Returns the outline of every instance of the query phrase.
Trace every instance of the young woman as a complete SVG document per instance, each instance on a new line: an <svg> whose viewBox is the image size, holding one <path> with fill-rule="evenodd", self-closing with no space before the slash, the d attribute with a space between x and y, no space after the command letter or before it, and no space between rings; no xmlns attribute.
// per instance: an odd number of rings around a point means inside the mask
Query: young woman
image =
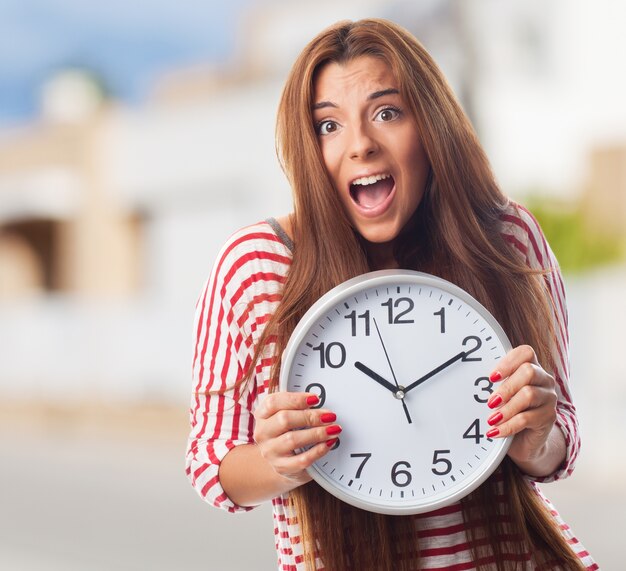
<svg viewBox="0 0 626 571"><path fill-rule="evenodd" d="M280 570L413 569L598 569L593 561L534 483L560 479L571 474L579 446L576 415L568 390L567 322L563 288L556 260L531 214L502 195L474 132L437 66L419 43L403 29L382 19L337 24L321 33L303 51L291 71L279 106L277 133L279 155L294 192L294 214L281 220L271 219L239 231L224 245L198 304L193 372L194 378L187 474L205 501L234 513L272 499ZM506 460L480 488L454 505L420 516L386 516L367 512L342 503L311 482L305 469L327 453L343 426L332 410L310 408L318 402L314 395L278 392L279 358L298 320L319 297L339 283L372 269L407 268L436 274L466 289L494 314L515 346L491 375L492 382L505 378L484 407L492 438L515 435ZM306 444L312 446L302 454L292 452Z"/></svg>

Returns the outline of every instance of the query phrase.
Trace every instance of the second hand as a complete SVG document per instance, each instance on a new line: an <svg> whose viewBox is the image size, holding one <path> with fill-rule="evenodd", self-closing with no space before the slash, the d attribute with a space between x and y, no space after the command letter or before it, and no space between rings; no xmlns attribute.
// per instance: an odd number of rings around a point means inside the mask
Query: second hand
<svg viewBox="0 0 626 571"><path fill-rule="evenodd" d="M396 378L395 373L391 364L385 345L375 318L373 320L375 327L386 357L388 363L395 383L399 391L401 390ZM401 400L404 411L406 416L409 423L412 423L412 420L403 396L402 396Z"/></svg>

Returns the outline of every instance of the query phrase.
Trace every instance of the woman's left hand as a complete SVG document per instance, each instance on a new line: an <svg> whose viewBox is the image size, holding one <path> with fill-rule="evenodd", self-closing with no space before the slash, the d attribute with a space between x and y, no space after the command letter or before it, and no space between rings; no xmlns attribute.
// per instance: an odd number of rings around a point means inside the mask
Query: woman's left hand
<svg viewBox="0 0 626 571"><path fill-rule="evenodd" d="M560 431L555 425L557 398L555 378L542 368L532 347L524 344L511 350L500 362L490 378L492 382L505 379L507 381L498 386L489 399L488 407L495 410L488 419L488 424L492 427L487 433L487 437L503 437L515 435L508 454L517 465L525 471L534 475L545 475L560 464L565 454L564 446L558 446L558 450L548 450L550 444L549 439L555 428Z"/></svg>

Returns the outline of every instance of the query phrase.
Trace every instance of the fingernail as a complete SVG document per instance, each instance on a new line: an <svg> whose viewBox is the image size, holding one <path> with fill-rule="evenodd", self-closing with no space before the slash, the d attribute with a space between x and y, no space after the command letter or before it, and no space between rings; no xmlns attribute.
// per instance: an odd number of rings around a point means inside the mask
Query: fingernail
<svg viewBox="0 0 626 571"><path fill-rule="evenodd" d="M328 423L335 422L337 417L336 418L336 414L332 413L325 413L320 416L320 418L322 423Z"/></svg>
<svg viewBox="0 0 626 571"><path fill-rule="evenodd" d="M497 412L491 416L487 421L489 425L494 425L501 421L503 417L503 415L501 412Z"/></svg>
<svg viewBox="0 0 626 571"><path fill-rule="evenodd" d="M489 408L495 408L501 404L503 399L502 399L501 395L497 394L494 394L489 400L487 404Z"/></svg>
<svg viewBox="0 0 626 571"><path fill-rule="evenodd" d="M489 380L492 382L496 382L501 380L502 379L502 375L499 371L495 371L490 375Z"/></svg>
<svg viewBox="0 0 626 571"><path fill-rule="evenodd" d="M326 428L326 433L329 435L336 435L340 433L341 433L342 429L339 425L333 425Z"/></svg>
<svg viewBox="0 0 626 571"><path fill-rule="evenodd" d="M338 440L338 438L334 438L326 441L326 446L330 448L335 445Z"/></svg>
<svg viewBox="0 0 626 571"><path fill-rule="evenodd" d="M319 397L315 395L313 395L308 397L307 396L306 402L308 406L312 406L318 404L319 402Z"/></svg>
<svg viewBox="0 0 626 571"><path fill-rule="evenodd" d="M493 428L488 431L487 431L486 435L488 438L492 438L498 436L500 432L498 428Z"/></svg>

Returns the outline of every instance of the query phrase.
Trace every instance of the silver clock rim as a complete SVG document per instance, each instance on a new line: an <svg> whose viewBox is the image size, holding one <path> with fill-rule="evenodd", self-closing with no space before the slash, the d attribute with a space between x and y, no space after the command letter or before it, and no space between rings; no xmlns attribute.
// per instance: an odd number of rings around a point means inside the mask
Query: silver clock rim
<svg viewBox="0 0 626 571"><path fill-rule="evenodd" d="M366 273L341 283L329 291L310 307L295 328L282 355L281 370L279 381L279 391L287 390L289 371L299 346L319 315L323 314L343 299L360 290L391 284L419 284L439 288L457 297L477 311L495 332L507 353L512 347L507 335L493 315L477 300L467 292L451 282L431 274L410 270L379 270ZM401 505L369 501L346 492L339 487L314 465L306 469L310 476L323 488L334 496L351 505L376 513L392 515L409 515L429 512L452 504L470 493L481 485L495 470L504 458L511 444L513 437L499 439L499 449L491 461L480 470L464 485L459 487L451 494L439 499L416 502L407 501Z"/></svg>

